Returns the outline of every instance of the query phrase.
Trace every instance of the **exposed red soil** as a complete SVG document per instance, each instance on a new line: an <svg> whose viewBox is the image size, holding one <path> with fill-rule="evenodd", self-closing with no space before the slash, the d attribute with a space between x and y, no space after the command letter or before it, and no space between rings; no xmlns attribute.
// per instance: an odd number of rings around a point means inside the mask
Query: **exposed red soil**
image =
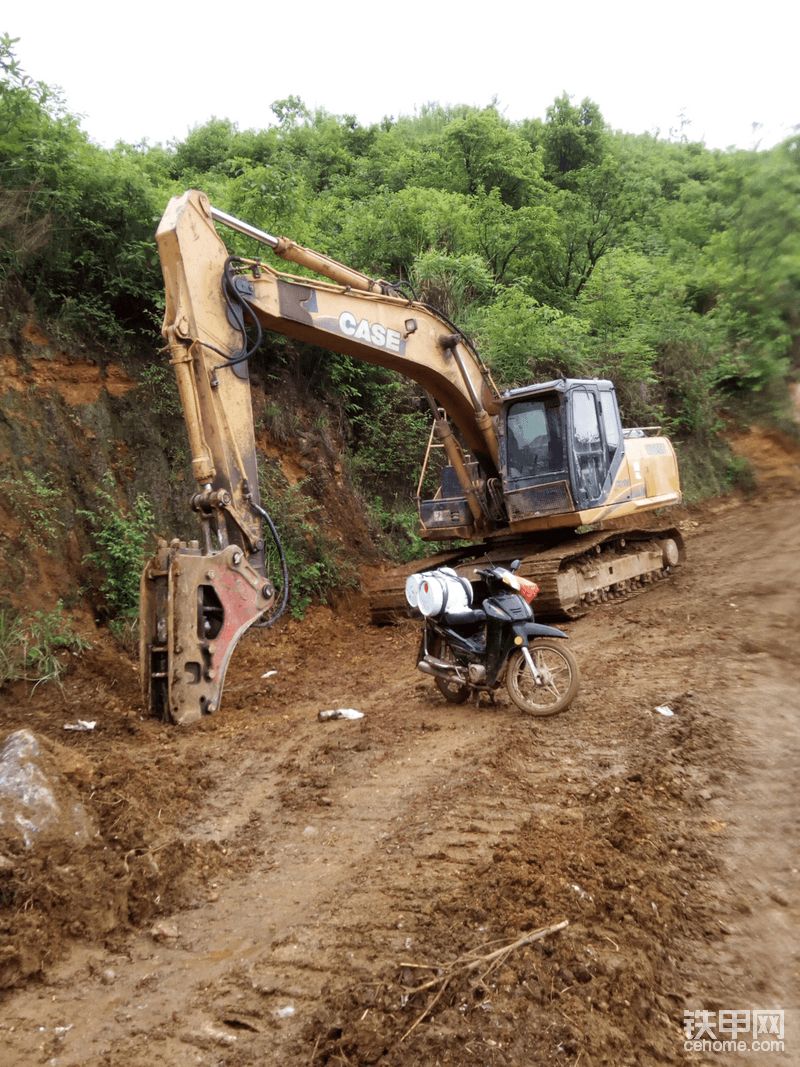
<svg viewBox="0 0 800 1067"><path fill-rule="evenodd" d="M17 1065L274 1064L563 1065L800 1062L798 824L795 790L800 749L800 501L791 448L781 470L760 474L759 494L681 513L688 560L676 575L631 600L612 602L566 627L583 672L582 693L567 712L547 721L527 718L506 699L452 707L414 667L415 625L375 628L361 605L312 609L305 620L246 636L233 659L221 712L183 731L144 717L133 662L99 639L58 688L7 687L2 694L2 735L27 727L41 740L65 790L85 805L99 833L77 849L56 835L27 850L4 835L0 873L0 1060ZM785 1052L731 1054L685 1050L685 1010L785 1009ZM490 960L491 952L566 919L569 926ZM356 707L365 718L319 723L320 709ZM88 734L63 730L78 719L97 721Z"/></svg>

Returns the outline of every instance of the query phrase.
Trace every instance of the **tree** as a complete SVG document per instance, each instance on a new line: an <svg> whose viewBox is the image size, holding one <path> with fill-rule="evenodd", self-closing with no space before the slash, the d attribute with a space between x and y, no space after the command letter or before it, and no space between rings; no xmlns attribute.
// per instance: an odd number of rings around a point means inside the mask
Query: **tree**
<svg viewBox="0 0 800 1067"><path fill-rule="evenodd" d="M447 171L453 190L474 196L482 192L489 193L496 188L503 203L517 209L527 202L539 179L540 167L527 142L509 127L493 106L458 119L446 125L442 137L442 151L449 163Z"/></svg>
<svg viewBox="0 0 800 1067"><path fill-rule="evenodd" d="M236 123L226 118L219 119L212 116L206 123L194 126L183 141L173 145L174 152L172 170L172 177L191 185L200 184L196 179L201 175L218 170L227 173L229 161L236 156L236 143L238 136L238 127Z"/></svg>
<svg viewBox="0 0 800 1067"><path fill-rule="evenodd" d="M127 329L152 330L160 291L152 228L163 202L134 155L117 150L107 151L92 143L80 128L78 119L65 110L60 94L25 76L13 55L13 41L7 35L0 40L0 182L6 202L25 218L26 230L12 224L6 231L0 258L7 274L12 272L46 313L56 314L85 329L115 339ZM32 247L29 239L31 227L46 227L48 241Z"/></svg>
<svg viewBox="0 0 800 1067"><path fill-rule="evenodd" d="M545 198L534 206L526 205L516 210L501 201L499 189L493 188L488 194L482 193L474 197L470 205L470 219L474 243L483 256L497 283L504 285L536 273L536 261L551 244L553 233L557 226L557 220L551 203Z"/></svg>
<svg viewBox="0 0 800 1067"><path fill-rule="evenodd" d="M542 299L566 308L580 294L601 258L613 248L628 241L638 244L641 239L642 220L648 218L649 204L658 191L648 170L628 150L624 142L609 140L601 161L572 173L570 187L561 188L550 200L557 219L554 238L545 250Z"/></svg>
<svg viewBox="0 0 800 1067"><path fill-rule="evenodd" d="M785 376L792 360L800 367L800 189L800 138L793 136L767 153L742 153L736 170L741 180L728 226L711 236L701 258L703 285L714 294L712 315L726 338L726 352L719 365L719 380L732 392L760 391Z"/></svg>
<svg viewBox="0 0 800 1067"><path fill-rule="evenodd" d="M310 114L306 106L298 96L291 95L286 98L274 101L269 108L276 117L280 126L285 129L290 129L308 120Z"/></svg>
<svg viewBox="0 0 800 1067"><path fill-rule="evenodd" d="M548 180L561 188L573 188L575 172L599 164L603 157L608 131L598 106L588 98L584 98L578 106L573 105L570 96L565 92L546 109L547 120L541 132L541 143L544 160L544 173Z"/></svg>
<svg viewBox="0 0 800 1067"><path fill-rule="evenodd" d="M561 376L582 376L587 368L584 352L587 327L576 317L564 314L556 308L542 304L518 288L511 288L501 293L483 313L479 335L480 344L494 374L505 387L520 386Z"/></svg>

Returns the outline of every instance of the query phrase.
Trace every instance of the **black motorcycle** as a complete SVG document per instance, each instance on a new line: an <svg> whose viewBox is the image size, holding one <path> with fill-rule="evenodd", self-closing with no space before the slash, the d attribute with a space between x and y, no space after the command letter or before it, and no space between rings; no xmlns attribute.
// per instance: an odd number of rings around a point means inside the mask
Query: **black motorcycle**
<svg viewBox="0 0 800 1067"><path fill-rule="evenodd" d="M461 704L470 694L493 693L505 683L510 697L522 711L537 716L555 715L567 708L579 692L579 667L562 630L535 622L531 602L538 591L536 584L513 573L520 567L518 559L508 568L492 565L487 569L475 569L480 580L474 589L468 579L447 568L411 576L406 583L406 597L413 611L424 616L417 668L432 677L447 701ZM473 596L482 606L473 609Z"/></svg>

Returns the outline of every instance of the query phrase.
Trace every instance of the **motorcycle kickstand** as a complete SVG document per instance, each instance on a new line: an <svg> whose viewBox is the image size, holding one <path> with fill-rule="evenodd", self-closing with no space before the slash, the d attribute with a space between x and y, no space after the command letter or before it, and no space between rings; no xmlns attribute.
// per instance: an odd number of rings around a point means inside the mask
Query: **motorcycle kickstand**
<svg viewBox="0 0 800 1067"><path fill-rule="evenodd" d="M486 690L474 689L471 695L471 699L475 707L479 709L480 705L481 696L484 692L488 696L492 707L496 707L495 693L490 690Z"/></svg>

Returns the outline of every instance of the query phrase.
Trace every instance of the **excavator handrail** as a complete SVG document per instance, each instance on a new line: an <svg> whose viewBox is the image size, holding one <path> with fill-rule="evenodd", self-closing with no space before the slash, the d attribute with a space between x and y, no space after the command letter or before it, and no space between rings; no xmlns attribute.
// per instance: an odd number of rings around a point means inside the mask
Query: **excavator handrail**
<svg viewBox="0 0 800 1067"><path fill-rule="evenodd" d="M623 438L627 439L633 436L646 436L644 435L660 436L662 432L662 426L640 426L623 428L622 432Z"/></svg>

